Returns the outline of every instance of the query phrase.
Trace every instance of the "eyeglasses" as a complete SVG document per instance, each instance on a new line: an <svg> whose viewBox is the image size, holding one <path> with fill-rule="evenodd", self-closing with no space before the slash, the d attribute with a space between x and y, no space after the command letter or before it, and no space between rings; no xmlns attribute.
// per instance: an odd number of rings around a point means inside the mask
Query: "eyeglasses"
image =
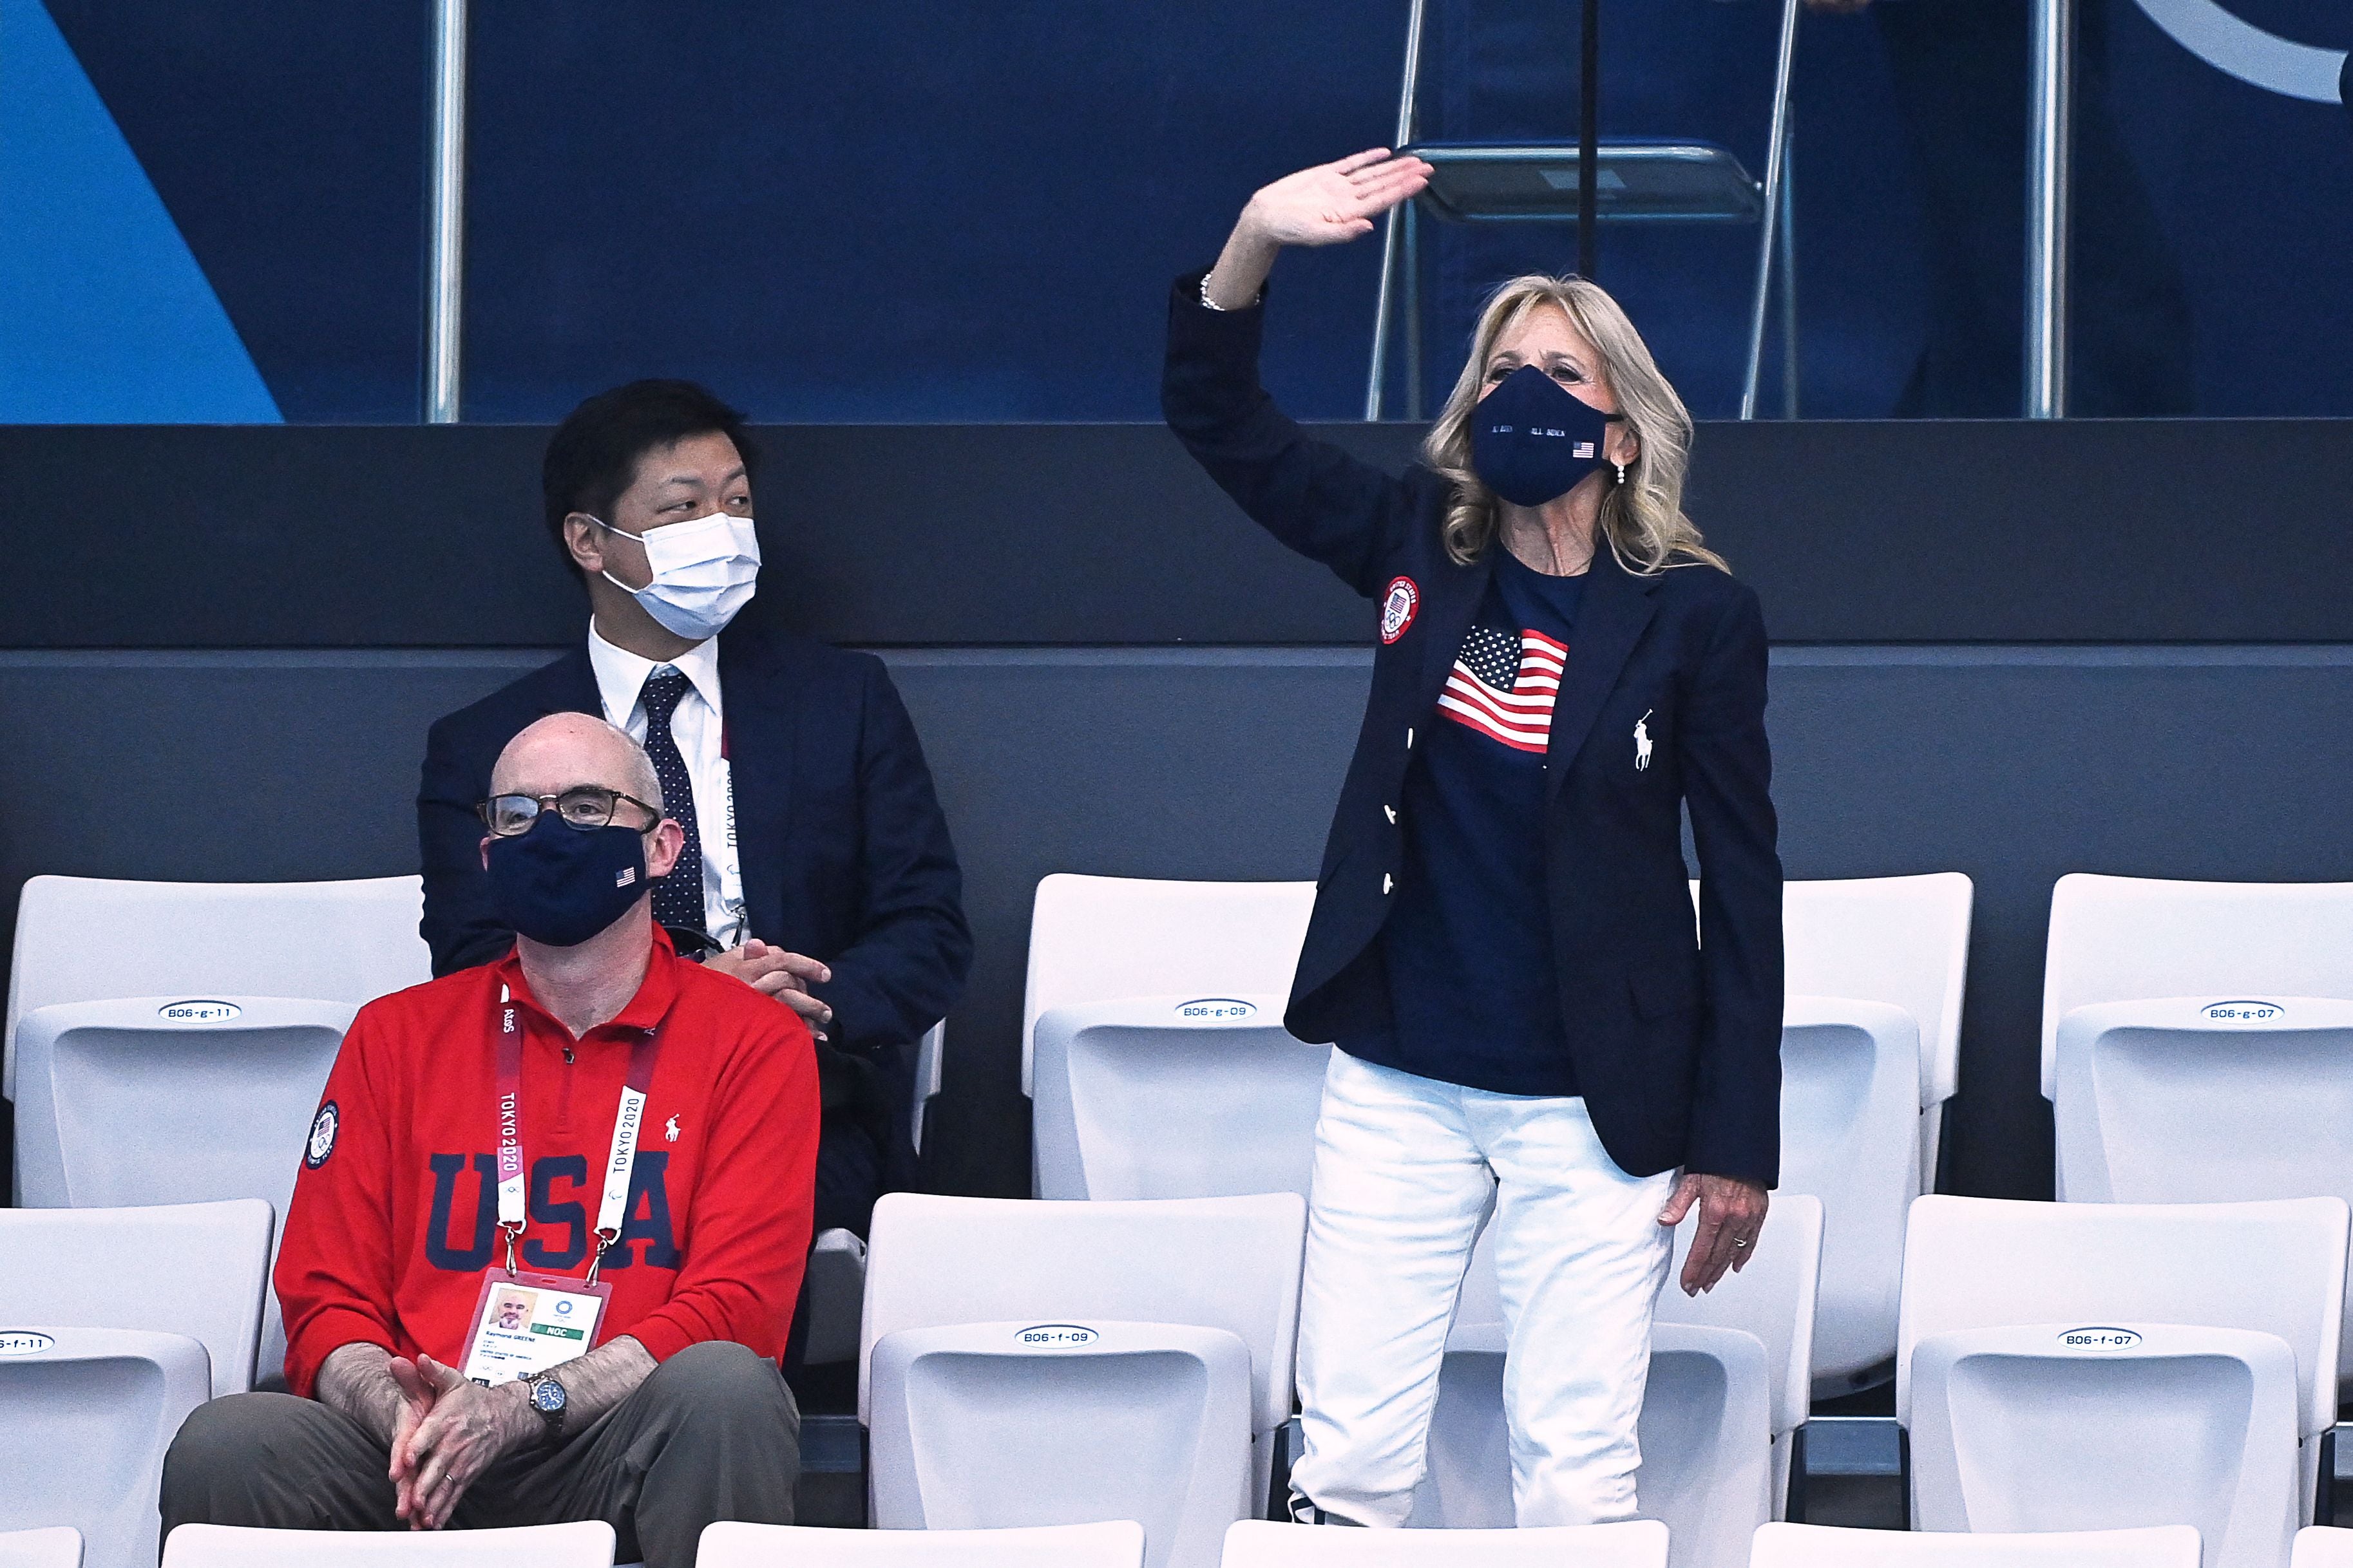
<svg viewBox="0 0 2353 1568"><path fill-rule="evenodd" d="M565 826L584 832L610 826L620 805L625 802L647 813L649 819L638 831L647 831L662 820L662 809L616 790L583 784L552 795L505 794L492 796L477 806L477 813L493 836L513 837L528 831L544 809L553 806Z"/></svg>

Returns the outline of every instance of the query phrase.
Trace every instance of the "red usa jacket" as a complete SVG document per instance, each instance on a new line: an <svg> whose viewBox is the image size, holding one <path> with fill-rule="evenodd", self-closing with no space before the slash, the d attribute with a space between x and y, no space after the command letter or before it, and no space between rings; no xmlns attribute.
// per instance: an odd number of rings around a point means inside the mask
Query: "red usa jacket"
<svg viewBox="0 0 2353 1568"><path fill-rule="evenodd" d="M484 1270L504 1257L497 1223L495 1047L506 987L523 1031L520 1131L526 1170L526 1226L517 1258L522 1268L580 1277L587 1270L603 1167L632 1049L648 1027L662 1028L622 1230L598 1276L614 1287L597 1342L628 1333L659 1361L700 1341L734 1341L770 1357L782 1355L810 1240L820 1108L812 1041L798 1016L737 982L681 961L658 930L645 981L622 1014L577 1041L533 1000L515 955L383 998L360 1010L323 1091L287 1217L276 1279L289 1340L287 1380L296 1394L311 1395L320 1364L337 1347L357 1342L459 1365Z"/></svg>

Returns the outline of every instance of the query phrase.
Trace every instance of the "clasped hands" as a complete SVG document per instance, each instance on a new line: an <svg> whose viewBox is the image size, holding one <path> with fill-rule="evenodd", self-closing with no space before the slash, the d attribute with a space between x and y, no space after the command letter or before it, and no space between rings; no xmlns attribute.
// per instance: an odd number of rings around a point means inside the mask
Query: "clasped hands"
<svg viewBox="0 0 2353 1568"><path fill-rule="evenodd" d="M803 1018L818 1040L824 1040L833 1015L832 1007L809 994L808 985L831 981L830 968L819 961L753 939L733 949L712 954L705 960L704 968L732 976L786 1004Z"/></svg>
<svg viewBox="0 0 2353 1568"><path fill-rule="evenodd" d="M412 1531L438 1531L446 1525L469 1487L495 1461L525 1445L543 1431L544 1423L527 1403L524 1383L512 1383L494 1389L481 1386L422 1352L414 1361L394 1356L387 1366L403 1396L392 1436L388 1474L396 1489L396 1513Z"/></svg>

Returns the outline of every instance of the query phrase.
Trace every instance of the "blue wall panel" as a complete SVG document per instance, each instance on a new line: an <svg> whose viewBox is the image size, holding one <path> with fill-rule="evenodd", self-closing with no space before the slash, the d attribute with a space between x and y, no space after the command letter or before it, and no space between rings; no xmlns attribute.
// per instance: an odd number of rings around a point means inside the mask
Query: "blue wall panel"
<svg viewBox="0 0 2353 1568"><path fill-rule="evenodd" d="M1978 887L1959 1101L1947 1125L1949 1188L1995 1195L2049 1195L2051 1131L2036 1078L2042 938L2052 881L2070 870L2226 879L2353 879L2353 647L2045 648L1859 647L1777 649L1770 714L1786 866L1799 879L1961 869ZM923 737L963 860L977 953L966 999L951 1020L946 1092L926 1154L947 1189L1010 1194L1027 1192L1027 1104L1018 1092L1018 1025L1029 901L1038 878L1057 869L1187 878L1312 878L1357 720L1370 659L1361 649L933 650L886 654ZM518 652L0 653L0 704L19 741L0 753L0 900L38 872L205 879L370 876L414 870L412 796L427 724L542 659Z"/></svg>
<svg viewBox="0 0 2353 1568"><path fill-rule="evenodd" d="M546 420L596 387L652 372L704 377L766 420L1134 419L1153 416L1163 288L1179 268L1206 264L1244 197L1267 178L1389 137L1407 5L1225 0L1156 8L1074 0L990 8L938 0L859 6L522 2L474 9L468 374L470 417ZM50 0L52 11L290 419L408 419L417 409L427 6L321 8L289 26L282 6L144 0ZM2186 405L2208 414L2353 414L2353 131L2340 107L2284 98L2230 78L2160 32L2131 0L2084 0L2107 21L2098 53L2126 156L2190 296ZM1900 119L1904 103L1873 18L1810 15L1802 28L1797 90L1799 220L1807 412L1860 417L1889 412L1920 348L1934 252ZM1654 0L1605 6L1604 133L1709 137L1760 169L1776 7L1769 0ZM1575 6L1559 0L1433 0L1427 135L1567 135L1574 124ZM1752 247L1748 231L1613 231L1602 265L1699 413L1734 407ZM1286 262L1268 356L1271 385L1301 415L1342 417L1359 407L1378 252L1363 243ZM1477 295L1512 271L1568 265L1571 232L1542 225L1499 236L1432 236L1430 379L1451 371ZM2316 47L2353 45L2353 15L2323 0L2228 0L2228 11ZM0 397L46 399L47 382L0 366ZM2087 252L2079 287L2119 288L2102 257ZM41 245L10 193L11 245ZM1985 197L2014 216L2024 193Z"/></svg>
<svg viewBox="0 0 2353 1568"><path fill-rule="evenodd" d="M111 115L39 0L0 0L0 423L245 423L278 421L279 409L198 263Z"/></svg>

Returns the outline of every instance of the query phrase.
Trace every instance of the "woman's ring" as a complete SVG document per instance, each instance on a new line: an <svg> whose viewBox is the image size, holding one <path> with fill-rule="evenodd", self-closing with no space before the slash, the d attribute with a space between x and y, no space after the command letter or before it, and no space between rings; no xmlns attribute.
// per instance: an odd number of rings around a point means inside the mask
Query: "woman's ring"
<svg viewBox="0 0 2353 1568"><path fill-rule="evenodd" d="M1744 1248L1749 1245L1746 1238L1735 1237L1730 1244L1736 1248Z"/></svg>

